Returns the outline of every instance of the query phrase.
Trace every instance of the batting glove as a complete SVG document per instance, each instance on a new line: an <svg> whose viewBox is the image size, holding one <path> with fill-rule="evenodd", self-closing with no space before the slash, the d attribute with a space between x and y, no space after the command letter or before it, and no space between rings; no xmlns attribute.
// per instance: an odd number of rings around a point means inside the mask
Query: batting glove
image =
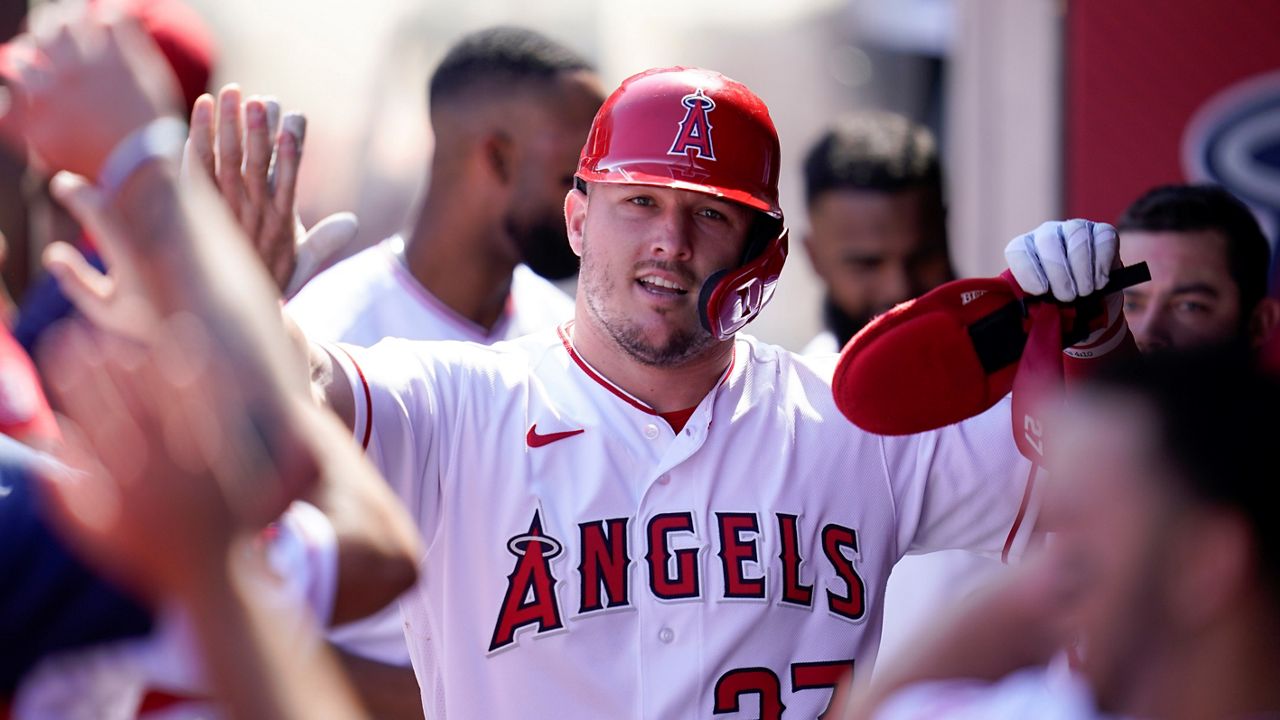
<svg viewBox="0 0 1280 720"><path fill-rule="evenodd" d="M1010 241L1005 250L1005 256L1015 280L1028 295L1037 296L1051 293L1057 301L1068 302L1090 295L1107 284L1110 271L1118 262L1118 235L1113 225L1078 219L1065 221L1046 222L1033 231Z"/></svg>

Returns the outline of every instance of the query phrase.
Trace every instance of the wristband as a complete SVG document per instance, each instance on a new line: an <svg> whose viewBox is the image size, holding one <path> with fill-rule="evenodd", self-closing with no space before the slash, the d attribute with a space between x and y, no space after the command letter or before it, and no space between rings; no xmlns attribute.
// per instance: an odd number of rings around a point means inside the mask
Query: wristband
<svg viewBox="0 0 1280 720"><path fill-rule="evenodd" d="M108 197L115 195L129 178L141 167L152 160L168 158L179 160L188 134L187 125L176 117L166 116L153 120L131 132L118 142L108 155L98 174L98 185Z"/></svg>

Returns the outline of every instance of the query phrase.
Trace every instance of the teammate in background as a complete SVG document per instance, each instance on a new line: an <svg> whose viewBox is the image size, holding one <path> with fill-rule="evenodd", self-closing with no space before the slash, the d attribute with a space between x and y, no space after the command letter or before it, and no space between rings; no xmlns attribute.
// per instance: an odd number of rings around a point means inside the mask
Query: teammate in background
<svg viewBox="0 0 1280 720"><path fill-rule="evenodd" d="M310 339L370 346L387 337L421 340L463 340L488 344L551 328L572 316L572 301L544 278L565 279L576 272L578 263L567 241L561 208L587 131L604 95L592 67L575 52L531 30L501 26L465 36L446 55L430 81L430 113L436 140L429 185L418 214L405 236L397 235L342 262L313 279L287 306L287 311ZM333 631L334 642L358 656L408 669L410 662L399 608L394 604L374 617ZM403 672L403 683L374 684L378 667L352 660L350 665L367 701L378 711L391 712L383 703L399 695L417 712L421 704L411 673Z"/></svg>
<svg viewBox="0 0 1280 720"><path fill-rule="evenodd" d="M810 230L803 243L814 269L827 288L823 306L825 331L813 339L805 349L805 354L838 352L872 317L954 279L947 243L946 216L940 165L935 141L929 130L899 115L869 110L840 118L809 150L804 161L805 190Z"/></svg>
<svg viewBox="0 0 1280 720"><path fill-rule="evenodd" d="M1280 301L1266 296L1270 251L1267 240L1249 209L1226 190L1212 185L1173 185L1154 188L1133 202L1120 217L1117 227L1124 237L1124 258L1128 263L1147 262L1153 280L1125 290L1125 312L1139 347L1145 352L1167 349L1179 349L1210 343L1239 341L1257 349L1267 341L1280 321Z"/></svg>
<svg viewBox="0 0 1280 720"><path fill-rule="evenodd" d="M530 30L499 26L464 36L446 55L430 80L429 105L435 144L428 187L412 227L316 276L289 304L288 312L310 338L369 346L387 337L427 340L464 340L489 343L552 327L572 315L572 301L543 278L564 279L576 273L578 263L567 242L561 210L587 130L604 96L600 83L589 63L572 50ZM402 648L390 655L407 662Z"/></svg>
<svg viewBox="0 0 1280 720"><path fill-rule="evenodd" d="M823 307L826 329L805 347L805 354L836 353L874 316L953 279L947 241L941 169L935 141L929 130L900 115L875 110L843 116L808 150L804 165L810 232L804 243L811 262L827 289ZM947 550L928 554L907 556L894 566L888 582L880 657L889 659L918 628L935 620L939 612L1003 567L998 560L961 550Z"/></svg>
<svg viewBox="0 0 1280 720"><path fill-rule="evenodd" d="M939 717L996 720L1031 717L1067 720L1121 716L1163 719L1273 717L1280 713L1280 537L1275 524L1276 490L1273 478L1259 469L1274 466L1273 440L1280 431L1280 382L1259 372L1239 344L1227 350L1198 348L1181 353L1165 353L1078 392L1055 430L1054 484L1042 518L1054 528L1053 543L1014 571L1009 583L918 638L917 652L894 667L882 667L870 691L858 696L841 718L890 720ZM1073 639L1082 649L1078 675L1044 663Z"/></svg>
<svg viewBox="0 0 1280 720"><path fill-rule="evenodd" d="M593 125L564 208L570 243L583 262L573 323L498 346L385 340L373 348L311 346L313 390L344 418L417 518L428 544L421 566L427 580L401 603L426 709L438 717L695 717L742 712L768 717L820 715L840 674L875 657L884 581L892 564L907 550L953 547L1021 551L1038 503L1018 525L1029 469L1012 446L1007 403L962 423L912 437L874 437L839 419L831 391L831 361L808 360L737 333L769 299L785 258L786 235L777 195L779 142L763 102L744 86L711 71L668 67L631 77L608 99ZM253 383L265 370L243 356L283 341L265 330L275 310L262 297L222 290L228 271L246 282L267 283L243 247L219 247L213 229L152 210L174 194L172 160L145 153L110 201L133 228L136 292L163 314L186 309L207 320L211 348ZM145 44L125 46L132 63L111 62L115 46L90 46L84 55L55 52L31 92L29 127L49 156L93 178L119 137L164 120L159 104L128 101L161 93ZM1117 248L1111 226L1076 221L1046 225L1019 242L1020 262L1037 290L1070 301L1104 286ZM99 108L103 132L90 138L62 132L89 107ZM110 91L59 94L67 79L88 73Z"/></svg>

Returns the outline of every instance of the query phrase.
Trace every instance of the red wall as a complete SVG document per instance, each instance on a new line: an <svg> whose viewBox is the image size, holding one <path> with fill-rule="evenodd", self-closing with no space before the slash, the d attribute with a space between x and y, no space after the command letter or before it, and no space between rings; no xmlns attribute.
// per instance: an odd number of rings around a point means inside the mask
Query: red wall
<svg viewBox="0 0 1280 720"><path fill-rule="evenodd" d="M1215 93L1244 78L1280 68L1280 3L1273 0L1067 0L1065 51L1065 208L1067 216L1114 220L1129 202L1154 184L1185 181L1180 154L1183 133L1192 114Z"/></svg>

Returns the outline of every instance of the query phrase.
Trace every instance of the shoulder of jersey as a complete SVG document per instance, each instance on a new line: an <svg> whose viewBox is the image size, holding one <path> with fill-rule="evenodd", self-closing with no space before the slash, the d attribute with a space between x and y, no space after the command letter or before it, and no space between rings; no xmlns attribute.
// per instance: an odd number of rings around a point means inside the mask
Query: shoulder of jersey
<svg viewBox="0 0 1280 720"><path fill-rule="evenodd" d="M352 295L374 284L380 285L394 283L394 278L388 270L388 262L392 260L383 241L342 260L312 278L285 306L293 312L304 312L321 311L328 308L348 305L354 299Z"/></svg>
<svg viewBox="0 0 1280 720"><path fill-rule="evenodd" d="M834 406L834 399L831 392L831 383L838 356L833 354L810 356L801 355L780 346L764 342L743 333L739 333L735 353L735 364L750 363L750 373L772 375L778 378L769 386L799 393L808 398L807 402L823 407L830 406L831 410L839 416Z"/></svg>
<svg viewBox="0 0 1280 720"><path fill-rule="evenodd" d="M517 266L513 273L512 292L517 303L530 302L544 303L554 305L551 309L558 312L568 310L567 318L572 313L573 303L573 298L562 290L555 284L542 277L526 266L522 264Z"/></svg>
<svg viewBox="0 0 1280 720"><path fill-rule="evenodd" d="M373 348L380 352L407 353L430 359L435 364L466 366L503 366L513 368L520 368L538 364L545 355L563 347L563 342L557 329L553 328L516 338L488 344L458 340L417 340L389 337L378 342Z"/></svg>

